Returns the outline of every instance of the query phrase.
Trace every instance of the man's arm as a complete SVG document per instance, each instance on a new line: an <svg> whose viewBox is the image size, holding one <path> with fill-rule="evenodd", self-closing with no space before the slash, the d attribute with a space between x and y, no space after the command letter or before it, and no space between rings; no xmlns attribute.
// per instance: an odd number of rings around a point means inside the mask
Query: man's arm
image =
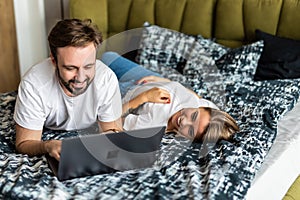
<svg viewBox="0 0 300 200"><path fill-rule="evenodd" d="M42 155L47 153L51 156L58 160L59 160L60 156L61 146L61 141L57 140L53 140L43 141L41 139L42 134L42 130L31 130L23 127L17 124L16 125L16 142L15 144L17 152L25 154L27 154L30 156L35 156Z"/></svg>
<svg viewBox="0 0 300 200"><path fill-rule="evenodd" d="M114 131L113 132L123 131L123 128L121 118L120 118L115 121L110 122L106 122L98 121L98 123L100 131L99 130L100 134L102 132Z"/></svg>

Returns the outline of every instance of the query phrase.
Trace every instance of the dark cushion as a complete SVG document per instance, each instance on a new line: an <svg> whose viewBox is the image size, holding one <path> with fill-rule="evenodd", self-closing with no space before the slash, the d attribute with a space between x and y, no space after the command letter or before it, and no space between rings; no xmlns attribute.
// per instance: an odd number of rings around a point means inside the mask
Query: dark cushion
<svg viewBox="0 0 300 200"><path fill-rule="evenodd" d="M254 78L255 81L264 80L281 79L300 78L300 41L290 39L276 36L264 32L256 29L256 40L264 40L264 49L260 59L258 65Z"/></svg>

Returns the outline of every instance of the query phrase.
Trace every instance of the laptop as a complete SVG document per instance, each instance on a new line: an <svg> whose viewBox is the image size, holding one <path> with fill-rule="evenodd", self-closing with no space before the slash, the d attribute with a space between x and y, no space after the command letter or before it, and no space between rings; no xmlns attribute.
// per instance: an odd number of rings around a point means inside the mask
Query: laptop
<svg viewBox="0 0 300 200"><path fill-rule="evenodd" d="M165 125L160 127L155 127L129 131L125 131L117 133L97 134L93 134L70 138L64 139L62 141L62 148L59 162L54 158L48 155L46 157L50 167L54 174L60 181L67 180L72 178L88 176L97 174L110 173L134 169L148 168L152 166L157 158L162 138L165 131Z"/></svg>

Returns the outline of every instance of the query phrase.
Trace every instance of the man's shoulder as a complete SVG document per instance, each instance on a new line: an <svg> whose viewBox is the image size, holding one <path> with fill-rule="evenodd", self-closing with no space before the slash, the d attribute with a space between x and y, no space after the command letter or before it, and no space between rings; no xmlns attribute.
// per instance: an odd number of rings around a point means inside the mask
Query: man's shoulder
<svg viewBox="0 0 300 200"><path fill-rule="evenodd" d="M34 86L35 87L42 87L52 82L55 75L55 69L51 61L51 59L46 59L42 61L31 67L25 74L22 78L21 83L25 84L30 84Z"/></svg>
<svg viewBox="0 0 300 200"><path fill-rule="evenodd" d="M104 64L101 60L97 59L96 62L96 71L100 71L102 73L114 73L108 66Z"/></svg>
<svg viewBox="0 0 300 200"><path fill-rule="evenodd" d="M100 60L96 60L96 71L95 78L96 82L101 81L99 82L113 81L111 80L116 81L117 81L117 79L115 73L107 66L101 61Z"/></svg>
<svg viewBox="0 0 300 200"><path fill-rule="evenodd" d="M34 65L30 68L29 69L25 74L23 78L41 77L42 79L45 75L46 76L48 77L53 75L53 73L55 70L50 58L43 60L40 62Z"/></svg>

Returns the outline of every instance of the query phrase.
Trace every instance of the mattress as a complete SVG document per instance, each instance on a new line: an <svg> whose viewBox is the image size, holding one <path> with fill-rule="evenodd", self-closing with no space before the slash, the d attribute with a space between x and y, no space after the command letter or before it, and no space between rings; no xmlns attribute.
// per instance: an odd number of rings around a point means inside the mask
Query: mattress
<svg viewBox="0 0 300 200"><path fill-rule="evenodd" d="M256 175L251 187L248 191L246 198L250 200L255 199L270 199L274 200L278 199L282 199L289 188L295 180L300 174L300 157L296 155L300 152L300 102L298 101L294 108L290 111L279 121L278 126L278 134L265 160L260 169Z"/></svg>

